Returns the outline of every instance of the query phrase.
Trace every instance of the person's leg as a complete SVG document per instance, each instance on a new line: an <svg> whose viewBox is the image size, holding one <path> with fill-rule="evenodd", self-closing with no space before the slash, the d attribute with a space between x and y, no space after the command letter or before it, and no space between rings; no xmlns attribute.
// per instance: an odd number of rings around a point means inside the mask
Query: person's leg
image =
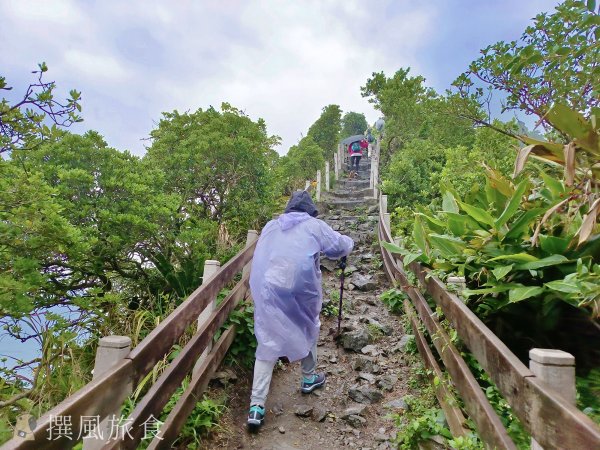
<svg viewBox="0 0 600 450"><path fill-rule="evenodd" d="M274 368L276 361L255 360L254 374L251 398L250 403L252 405L259 405L264 407L266 399L268 394Z"/></svg>
<svg viewBox="0 0 600 450"><path fill-rule="evenodd" d="M317 344L315 344L307 356L301 360L301 364L302 374L305 378L309 378L313 376L317 365Z"/></svg>
<svg viewBox="0 0 600 450"><path fill-rule="evenodd" d="M317 345L315 344L307 356L301 360L302 378L301 389L302 393L309 393L316 389L321 387L325 384L326 378L325 373L316 373L317 359Z"/></svg>
<svg viewBox="0 0 600 450"><path fill-rule="evenodd" d="M357 156L356 159L356 170L358 173L359 169L359 164L361 157L362 156Z"/></svg>
<svg viewBox="0 0 600 450"><path fill-rule="evenodd" d="M250 408L247 421L247 424L250 429L257 430L264 422L265 413L266 411L264 407L268 393L274 366L276 361L255 360L254 375L250 404Z"/></svg>

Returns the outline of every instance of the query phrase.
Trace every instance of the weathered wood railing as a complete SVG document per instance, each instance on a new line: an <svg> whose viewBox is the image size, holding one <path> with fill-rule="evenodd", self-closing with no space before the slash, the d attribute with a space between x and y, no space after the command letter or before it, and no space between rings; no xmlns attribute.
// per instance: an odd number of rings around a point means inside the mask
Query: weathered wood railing
<svg viewBox="0 0 600 450"><path fill-rule="evenodd" d="M181 429L233 341L235 330L233 326L227 329L213 345L214 336L238 304L248 296L249 266L256 244L257 232L250 230L246 247L230 260L208 280L197 289L155 329L122 359L53 409L38 419L31 440L16 437L4 444L1 450L18 449L69 449L78 441L77 431L82 430L82 419L94 417L104 421L117 411L135 386L169 353L176 342L204 311L194 335L177 356L161 374L124 422L126 428L119 429L115 436L105 436L101 439L85 439L86 448L119 449L132 449L137 447L147 428L141 426L150 418L158 418L166 404L187 375L194 371L186 389L150 444L150 449L171 448ZM241 279L217 307L214 301L218 293L241 273ZM54 439L49 439L49 433L57 418L67 418L71 435L65 433L65 421L61 420L61 434Z"/></svg>
<svg viewBox="0 0 600 450"><path fill-rule="evenodd" d="M600 428L589 418L575 407L569 399L564 397L565 392L555 390L523 364L506 346L458 297L447 290L445 285L426 268L413 261L408 267L418 280L421 287L410 284L401 259L382 246L381 251L386 272L391 281L402 288L411 300L404 303L405 311L410 319L418 348L425 364L440 380L436 387L436 394L453 435L458 436L466 433L465 419L450 391L444 384L442 373L421 329L426 330L456 390L463 400L465 410L476 425L480 437L490 448L503 449L515 449L516 447L456 347L423 296L422 288L432 297L465 345L490 377L531 436L545 449L600 449ZM381 195L380 200L380 217L378 231L380 242L393 243L387 209L387 196Z"/></svg>

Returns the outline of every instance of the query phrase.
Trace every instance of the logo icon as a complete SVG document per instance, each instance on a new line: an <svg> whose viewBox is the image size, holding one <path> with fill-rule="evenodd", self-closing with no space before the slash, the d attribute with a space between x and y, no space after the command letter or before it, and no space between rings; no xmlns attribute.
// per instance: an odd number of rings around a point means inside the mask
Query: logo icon
<svg viewBox="0 0 600 450"><path fill-rule="evenodd" d="M37 423L35 417L30 414L25 414L18 417L15 427L14 433L14 437L18 437L24 440L28 440L32 441L35 439L34 436L33 431L35 428Z"/></svg>

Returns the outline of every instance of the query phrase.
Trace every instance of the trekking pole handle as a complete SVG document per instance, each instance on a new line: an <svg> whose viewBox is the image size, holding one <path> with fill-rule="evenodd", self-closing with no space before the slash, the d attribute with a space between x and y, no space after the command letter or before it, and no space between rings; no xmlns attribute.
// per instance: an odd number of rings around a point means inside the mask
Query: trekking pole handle
<svg viewBox="0 0 600 450"><path fill-rule="evenodd" d="M346 256L343 256L340 260L338 264L338 267L343 270L346 268L347 258Z"/></svg>

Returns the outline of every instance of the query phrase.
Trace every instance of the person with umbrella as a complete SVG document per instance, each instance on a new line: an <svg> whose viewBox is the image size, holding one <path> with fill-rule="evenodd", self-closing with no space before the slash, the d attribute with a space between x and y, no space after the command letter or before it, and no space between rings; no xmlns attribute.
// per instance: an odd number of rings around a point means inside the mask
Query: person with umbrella
<svg viewBox="0 0 600 450"><path fill-rule="evenodd" d="M258 429L264 422L266 402L274 366L279 358L285 358L291 362L300 360L302 372L300 387L302 393L310 393L324 385L326 377L324 373L316 373L317 357L317 344L320 326L319 314L322 306L322 293L320 263L320 253L331 259L337 259L350 253L354 244L352 239L337 232L324 222L316 218L318 212L309 194L305 191L298 191L293 193L282 215L266 224L257 243L251 266L250 287L254 304L254 328L258 344L254 369L254 376L247 424L252 429Z"/></svg>

